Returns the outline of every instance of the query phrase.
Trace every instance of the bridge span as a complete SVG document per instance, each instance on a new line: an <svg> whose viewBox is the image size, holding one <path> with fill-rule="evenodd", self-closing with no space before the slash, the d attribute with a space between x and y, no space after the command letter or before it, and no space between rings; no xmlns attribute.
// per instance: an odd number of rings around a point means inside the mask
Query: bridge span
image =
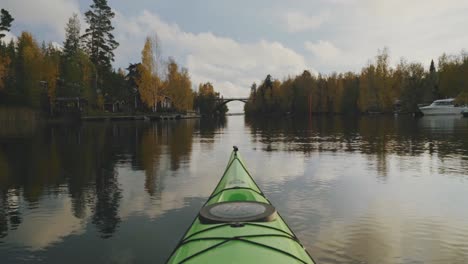
<svg viewBox="0 0 468 264"><path fill-rule="evenodd" d="M215 109L215 111L221 107L222 106L230 102L235 101L239 101L247 104L248 98L238 97L233 97L231 98L219 98L216 100L217 102Z"/></svg>

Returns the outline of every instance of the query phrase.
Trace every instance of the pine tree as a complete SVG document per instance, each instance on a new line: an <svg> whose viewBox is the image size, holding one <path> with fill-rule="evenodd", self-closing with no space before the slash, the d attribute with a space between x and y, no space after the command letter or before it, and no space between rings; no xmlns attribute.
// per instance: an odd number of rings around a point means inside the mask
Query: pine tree
<svg viewBox="0 0 468 264"><path fill-rule="evenodd" d="M111 33L114 29L110 20L114 18L115 14L108 5L107 0L93 0L93 3L90 7L91 9L85 13L85 20L89 26L82 37L86 50L89 55L91 60L99 70L109 70L111 67L111 63L114 59L114 55L113 51L118 47L118 43L114 38L113 34Z"/></svg>
<svg viewBox="0 0 468 264"><path fill-rule="evenodd" d="M66 33L66 38L64 42L63 55L67 59L72 57L77 54L79 47L80 49L80 22L77 14L75 13L70 17L65 29Z"/></svg>
<svg viewBox="0 0 468 264"><path fill-rule="evenodd" d="M17 94L16 77L16 64L17 58L15 42L12 38L9 43L6 47L5 54L10 60L9 67L8 65L7 73L3 81L4 81L5 88L4 92L9 95L13 95Z"/></svg>
<svg viewBox="0 0 468 264"><path fill-rule="evenodd" d="M251 85L251 89L250 93L253 98L254 100L255 98L255 97L257 89L257 84L255 82Z"/></svg>
<svg viewBox="0 0 468 264"><path fill-rule="evenodd" d="M431 74L435 73L436 69L435 68L434 62L435 61L431 60L430 68L430 72Z"/></svg>
<svg viewBox="0 0 468 264"><path fill-rule="evenodd" d="M431 90L432 96L432 100L438 99L440 96L438 84L436 69L433 60L431 60L429 75L429 85Z"/></svg>
<svg viewBox="0 0 468 264"><path fill-rule="evenodd" d="M3 31L9 32L10 30L11 24L14 20L7 10L3 9L1 9L0 12L0 40L6 35L3 33L1 33Z"/></svg>

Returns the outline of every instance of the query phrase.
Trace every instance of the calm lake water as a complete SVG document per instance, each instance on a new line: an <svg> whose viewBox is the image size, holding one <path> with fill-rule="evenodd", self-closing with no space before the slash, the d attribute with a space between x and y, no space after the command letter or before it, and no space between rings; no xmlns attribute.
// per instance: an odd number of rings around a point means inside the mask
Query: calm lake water
<svg viewBox="0 0 468 264"><path fill-rule="evenodd" d="M223 121L189 120L158 122L126 122L84 123L80 125L54 124L44 125L0 124L0 263L163 263L214 188L225 167L233 145L237 145L255 179L318 263L468 263L468 118L367 117L356 119L347 117L319 118L300 120L245 120L243 116L232 116Z"/></svg>

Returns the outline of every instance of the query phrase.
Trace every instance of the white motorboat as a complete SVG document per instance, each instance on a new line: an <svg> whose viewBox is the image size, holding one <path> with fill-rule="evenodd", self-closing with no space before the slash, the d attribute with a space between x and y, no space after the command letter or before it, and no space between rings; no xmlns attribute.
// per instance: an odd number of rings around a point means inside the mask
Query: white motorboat
<svg viewBox="0 0 468 264"><path fill-rule="evenodd" d="M460 115L463 111L468 111L468 107L455 105L454 100L455 102L454 98L450 98L448 99L444 99L436 100L431 104L429 106L419 107L419 110L425 115Z"/></svg>

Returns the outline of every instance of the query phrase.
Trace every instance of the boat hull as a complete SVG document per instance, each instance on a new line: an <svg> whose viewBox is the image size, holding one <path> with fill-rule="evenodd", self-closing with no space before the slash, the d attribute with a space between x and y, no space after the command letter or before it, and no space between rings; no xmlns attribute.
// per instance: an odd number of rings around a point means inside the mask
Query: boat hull
<svg viewBox="0 0 468 264"><path fill-rule="evenodd" d="M425 115L458 115L462 114L463 111L468 111L468 108L466 107L438 107L426 106L428 107L423 107L419 108L421 112Z"/></svg>
<svg viewBox="0 0 468 264"><path fill-rule="evenodd" d="M187 231L178 245L169 258L168 263L270 263L314 263L314 261L282 218L275 210L274 215L267 220L223 222L208 222L204 221L203 213L206 209L231 203L248 203L265 205L265 207L273 207L261 191L248 172L239 154L235 150L231 155L228 165L219 183L190 227Z"/></svg>

